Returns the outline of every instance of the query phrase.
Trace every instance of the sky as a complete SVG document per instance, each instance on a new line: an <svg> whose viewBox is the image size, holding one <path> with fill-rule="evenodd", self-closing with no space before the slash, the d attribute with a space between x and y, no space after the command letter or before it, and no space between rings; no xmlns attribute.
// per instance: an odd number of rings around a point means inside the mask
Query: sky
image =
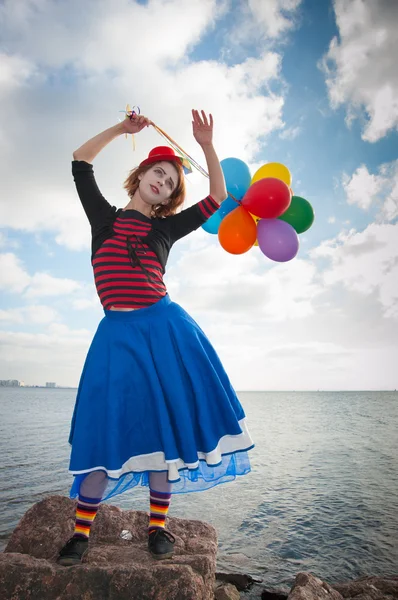
<svg viewBox="0 0 398 600"><path fill-rule="evenodd" d="M294 193L307 199L315 209L315 223L301 236L298 257L284 264L271 261L256 247L238 257L222 250L217 237L200 229L175 244L170 254L165 280L170 296L194 317L213 343L236 390L363 390L398 389L398 72L396 68L398 3L393 0L95 0L2 0L0 6L0 379L16 379L35 386L52 380L61 386L77 386L88 348L103 312L95 291L90 260L90 229L75 190L71 172L72 154L84 141L118 122L127 103L137 106L205 167L203 153L192 136L191 107L213 113L215 146L220 158L235 157L245 161L252 173L268 162L281 162L291 170ZM122 185L127 173L163 141L152 127L136 135L136 149L122 136L105 148L93 163L100 190L112 205L123 207L129 202ZM188 176L186 208L208 194L208 182L198 171Z"/></svg>

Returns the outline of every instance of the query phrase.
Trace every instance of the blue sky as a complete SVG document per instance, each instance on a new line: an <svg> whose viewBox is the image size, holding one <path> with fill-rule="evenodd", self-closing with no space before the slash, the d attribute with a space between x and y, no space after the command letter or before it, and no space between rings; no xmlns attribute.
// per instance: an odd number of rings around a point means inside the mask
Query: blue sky
<svg viewBox="0 0 398 600"><path fill-rule="evenodd" d="M210 110L215 117L215 144L221 160L232 155L245 161L253 174L262 163L280 161L292 172L294 193L310 200L317 218L312 228L300 237L299 257L286 264L271 263L256 247L238 258L223 251L216 238L200 230L175 245L170 257L166 277L170 295L198 320L217 349L237 389L393 389L398 387L397 363L398 315L397 219L398 209L397 105L398 79L395 68L397 9L385 0L342 0L319 2L312 0L206 0L188 3L179 0L139 2L120 0L87 1L82 9L76 0L65 5L51 0L21 0L17 4L7 1L0 6L0 95L2 122L0 133L2 195L0 201L0 378L15 378L34 385L56 380L59 385L77 385L87 349L102 312L93 284L90 262L90 231L70 177L71 152L89 137L116 123L126 103L136 104L201 163L205 164L191 133L190 108ZM135 153L129 140L117 139L93 163L100 188L111 203L121 207L128 202L121 185L128 170L144 158L151 147L163 143L154 130L137 135ZM189 176L187 206L207 194L207 182L197 173ZM70 17L79 9L79 22Z"/></svg>

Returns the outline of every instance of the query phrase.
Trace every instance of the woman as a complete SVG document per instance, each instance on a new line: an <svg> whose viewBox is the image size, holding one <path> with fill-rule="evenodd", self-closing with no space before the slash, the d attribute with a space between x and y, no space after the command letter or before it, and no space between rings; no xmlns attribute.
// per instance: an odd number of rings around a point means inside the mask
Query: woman
<svg viewBox="0 0 398 600"><path fill-rule="evenodd" d="M96 185L92 165L94 158L110 141L124 133L136 134L152 123L146 117L134 115L89 140L73 154L72 169L78 193L92 229L92 262L96 287L105 315L98 328L88 353L79 386L70 432L71 455L70 472L75 476L70 496L78 498L74 535L60 551L58 562L63 565L78 564L87 550L90 528L101 501L139 485L150 487L150 518L148 530L148 548L154 558L160 559L172 557L174 538L164 527L172 493L204 490L250 472L247 451L254 446L246 427L244 412L215 351L199 326L180 306L170 300L163 279L168 255L173 243L198 228L216 211L227 196L222 170L212 143L213 119L193 109L193 136L203 149L208 168L210 185L209 196L188 209L177 213L185 198L184 176L181 159L168 147L155 147L139 166L131 171L124 185L129 197L127 207L118 210L107 202Z"/></svg>

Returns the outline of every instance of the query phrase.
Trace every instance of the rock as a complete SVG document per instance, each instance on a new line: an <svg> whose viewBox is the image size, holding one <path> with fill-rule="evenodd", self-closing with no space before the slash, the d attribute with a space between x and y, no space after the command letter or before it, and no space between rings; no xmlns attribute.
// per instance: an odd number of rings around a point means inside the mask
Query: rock
<svg viewBox="0 0 398 600"><path fill-rule="evenodd" d="M280 591L268 590L263 590L261 596L261 600L287 600L288 596L288 594Z"/></svg>
<svg viewBox="0 0 398 600"><path fill-rule="evenodd" d="M176 538L174 558L164 561L155 561L147 551L147 537L148 515L141 511L125 511L113 506L101 505L92 527L88 551L82 564L74 567L61 567L55 562L60 549L73 533L76 502L65 497L51 496L33 506L20 521L0 558L0 598L16 600L135 600L212 600L217 546L216 530L211 526L202 522L169 517L167 527Z"/></svg>
<svg viewBox="0 0 398 600"><path fill-rule="evenodd" d="M287 600L307 600L327 598L331 600L351 599L360 600L398 600L398 577L385 577L367 576L345 583L329 585L319 579L308 573L299 573L296 577L295 582L289 595Z"/></svg>
<svg viewBox="0 0 398 600"><path fill-rule="evenodd" d="M230 574L218 572L216 574L216 580L225 582L230 583L236 587L240 591L245 591L251 588L254 583L260 581L254 579L250 575L242 574L238 574L232 573Z"/></svg>
<svg viewBox="0 0 398 600"><path fill-rule="evenodd" d="M355 600L398 600L398 577L386 577L366 576L350 582L339 584L334 584L332 587L340 593L343 598L355 598Z"/></svg>
<svg viewBox="0 0 398 600"><path fill-rule="evenodd" d="M229 583L223 583L218 586L215 590L214 596L215 600L240 600L240 594L236 587Z"/></svg>
<svg viewBox="0 0 398 600"><path fill-rule="evenodd" d="M342 600L342 595L326 583L309 573L298 573L291 590L288 596L288 600L320 600L324 599L335 600Z"/></svg>

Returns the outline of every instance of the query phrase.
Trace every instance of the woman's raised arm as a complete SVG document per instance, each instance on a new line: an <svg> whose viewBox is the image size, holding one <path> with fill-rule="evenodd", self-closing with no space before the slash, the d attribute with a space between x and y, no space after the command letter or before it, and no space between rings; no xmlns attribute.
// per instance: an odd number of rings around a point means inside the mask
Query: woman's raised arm
<svg viewBox="0 0 398 600"><path fill-rule="evenodd" d="M107 129L90 139L75 151L73 153L74 160L83 161L91 164L100 151L115 138L126 133L134 134L139 132L145 127L149 126L151 122L148 118L142 115L134 115L131 119L128 117L122 122L115 125Z"/></svg>
<svg viewBox="0 0 398 600"><path fill-rule="evenodd" d="M193 119L192 124L194 137L201 147L204 153L208 169L210 184L210 196L219 204L227 198L227 192L224 177L220 163L212 142L213 136L213 119L211 114L207 117L202 109L201 116L197 110L192 110L192 115Z"/></svg>

